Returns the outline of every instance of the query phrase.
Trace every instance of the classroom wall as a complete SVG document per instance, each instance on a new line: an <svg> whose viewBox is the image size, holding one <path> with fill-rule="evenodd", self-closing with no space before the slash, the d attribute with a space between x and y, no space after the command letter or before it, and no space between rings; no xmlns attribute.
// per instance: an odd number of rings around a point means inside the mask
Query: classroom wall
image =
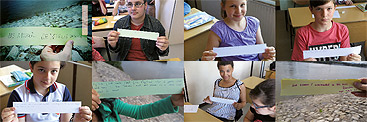
<svg viewBox="0 0 367 122"><path fill-rule="evenodd" d="M183 25L183 1L181 0L156 0L156 18L161 22L164 27L166 31L166 34L169 39L171 45L174 44L178 44L183 43L183 34L184 30Z"/></svg>
<svg viewBox="0 0 367 122"><path fill-rule="evenodd" d="M190 103L198 105L198 104L202 103L202 101L205 97L210 96L213 94L214 83L216 79L221 78L219 74L219 72L217 68L217 62L215 61L196 62L194 61L185 61L184 64L186 82L189 100ZM234 63L234 71L232 75L233 77L237 79L242 80L249 77L250 75L252 62L250 61L237 61L235 62ZM259 61L255 62L252 63L254 63L253 72L253 76L255 76L259 77L260 73L260 70L261 62ZM265 62L265 69L269 69L269 66L271 62Z"/></svg>

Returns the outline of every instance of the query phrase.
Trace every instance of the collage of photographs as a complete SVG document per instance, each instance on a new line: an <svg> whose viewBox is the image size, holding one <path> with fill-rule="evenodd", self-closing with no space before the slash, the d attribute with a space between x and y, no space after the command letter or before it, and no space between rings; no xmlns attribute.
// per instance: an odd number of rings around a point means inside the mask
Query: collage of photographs
<svg viewBox="0 0 367 122"><path fill-rule="evenodd" d="M0 122L161 122L341 122L367 122L367 0L0 0Z"/></svg>

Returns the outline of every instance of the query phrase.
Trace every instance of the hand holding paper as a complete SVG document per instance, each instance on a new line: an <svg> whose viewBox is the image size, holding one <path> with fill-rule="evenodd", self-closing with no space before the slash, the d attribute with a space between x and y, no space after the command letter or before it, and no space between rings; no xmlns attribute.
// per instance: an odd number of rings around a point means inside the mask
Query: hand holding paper
<svg viewBox="0 0 367 122"><path fill-rule="evenodd" d="M112 48L115 48L118 41L118 40L120 33L116 31L111 31L110 33L109 31L108 38L107 39L109 44L110 44Z"/></svg>
<svg viewBox="0 0 367 122"><path fill-rule="evenodd" d="M349 54L347 57L347 61L361 61L361 56L358 54L357 54L351 53L353 54Z"/></svg>
<svg viewBox="0 0 367 122"><path fill-rule="evenodd" d="M47 45L42 51L40 55L41 60L46 61L67 61L71 60L71 54L74 41L73 40L69 40L66 44L65 46L55 46ZM63 51L60 52L61 49L59 48L63 48Z"/></svg>
<svg viewBox="0 0 367 122"><path fill-rule="evenodd" d="M162 36L161 36L157 38L156 46L162 51L164 51L168 48L169 42L167 38L168 37Z"/></svg>
<svg viewBox="0 0 367 122"><path fill-rule="evenodd" d="M181 94L173 94L171 97L171 101L174 107L179 106L183 106L184 104L184 91L183 88Z"/></svg>
<svg viewBox="0 0 367 122"><path fill-rule="evenodd" d="M213 61L215 58L217 54L214 52L212 51L214 50L209 50L211 51L205 51L203 52L203 56L201 58L202 61Z"/></svg>
<svg viewBox="0 0 367 122"><path fill-rule="evenodd" d="M90 122L88 121L92 120L92 112L88 106L82 106L84 107L79 107L79 113L75 114L74 121L77 122Z"/></svg>
<svg viewBox="0 0 367 122"><path fill-rule="evenodd" d="M15 112L15 107L7 107L9 108L4 108L2 111L1 115L3 122L15 122L13 121L17 122L18 120L17 114Z"/></svg>
<svg viewBox="0 0 367 122"><path fill-rule="evenodd" d="M265 60L270 60L274 61L275 59L276 51L274 47L268 47L266 48L264 53L262 53L262 57L263 56Z"/></svg>
<svg viewBox="0 0 367 122"><path fill-rule="evenodd" d="M97 93L98 92L93 89L92 90L92 110L94 111L99 108L99 104L101 104L101 101L99 97L101 96Z"/></svg>
<svg viewBox="0 0 367 122"><path fill-rule="evenodd" d="M357 81L353 83L353 86L358 89L362 91L356 91L350 92L356 96L361 97L367 97L367 78L361 78L360 80L362 81L360 82Z"/></svg>
<svg viewBox="0 0 367 122"><path fill-rule="evenodd" d="M211 104L213 104L213 102L211 101L209 96L207 96L203 101L203 102Z"/></svg>

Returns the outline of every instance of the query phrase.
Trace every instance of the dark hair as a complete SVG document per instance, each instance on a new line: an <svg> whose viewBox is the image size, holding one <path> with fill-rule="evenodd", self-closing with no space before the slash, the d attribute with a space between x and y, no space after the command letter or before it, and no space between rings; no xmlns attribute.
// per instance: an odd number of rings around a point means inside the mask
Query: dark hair
<svg viewBox="0 0 367 122"><path fill-rule="evenodd" d="M60 69L61 69L66 65L65 61L60 61ZM34 65L39 62L41 61L30 61L30 63L32 67L33 69L34 67Z"/></svg>
<svg viewBox="0 0 367 122"><path fill-rule="evenodd" d="M318 7L316 6L324 5L330 2L330 1L333 2L334 5L335 3L334 4L335 0L310 0L310 7L313 8Z"/></svg>
<svg viewBox="0 0 367 122"><path fill-rule="evenodd" d="M233 61L218 61L217 66L218 70L220 66L231 65L233 69L234 65Z"/></svg>
<svg viewBox="0 0 367 122"><path fill-rule="evenodd" d="M259 84L253 89L250 91L249 95L251 99L259 99L262 104L269 106L275 106L275 80L273 79L267 79Z"/></svg>

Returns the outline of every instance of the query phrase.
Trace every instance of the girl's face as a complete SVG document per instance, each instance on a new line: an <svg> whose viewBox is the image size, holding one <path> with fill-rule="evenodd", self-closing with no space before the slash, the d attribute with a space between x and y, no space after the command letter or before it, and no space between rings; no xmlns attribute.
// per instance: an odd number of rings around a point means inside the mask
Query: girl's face
<svg viewBox="0 0 367 122"><path fill-rule="evenodd" d="M46 89L52 85L56 80L58 76L60 68L60 62L58 61L42 61L35 63L33 67L29 63L30 67L30 68L33 74L33 82L36 88Z"/></svg>
<svg viewBox="0 0 367 122"><path fill-rule="evenodd" d="M233 70L233 67L229 64L227 65L220 65L219 68L220 75L222 78L222 79L226 81L231 79Z"/></svg>
<svg viewBox="0 0 367 122"><path fill-rule="evenodd" d="M226 14L227 14L227 18L231 19L229 20L237 21L241 21L244 16L245 16L247 9L247 1L245 0L226 0L225 5L222 4L222 9L225 10Z"/></svg>
<svg viewBox="0 0 367 122"><path fill-rule="evenodd" d="M322 5L312 8L310 6L311 13L314 14L315 18L315 22L322 25L325 25L330 23L333 17L333 15L335 11L335 6L333 2L331 1L326 4Z"/></svg>
<svg viewBox="0 0 367 122"><path fill-rule="evenodd" d="M250 106L255 109L256 113L263 115L266 115L275 114L275 106L271 107L263 107L262 109L261 106L265 106L265 105L261 103L259 99L254 99L252 102L254 103ZM256 107L260 107L260 108L256 108Z"/></svg>

